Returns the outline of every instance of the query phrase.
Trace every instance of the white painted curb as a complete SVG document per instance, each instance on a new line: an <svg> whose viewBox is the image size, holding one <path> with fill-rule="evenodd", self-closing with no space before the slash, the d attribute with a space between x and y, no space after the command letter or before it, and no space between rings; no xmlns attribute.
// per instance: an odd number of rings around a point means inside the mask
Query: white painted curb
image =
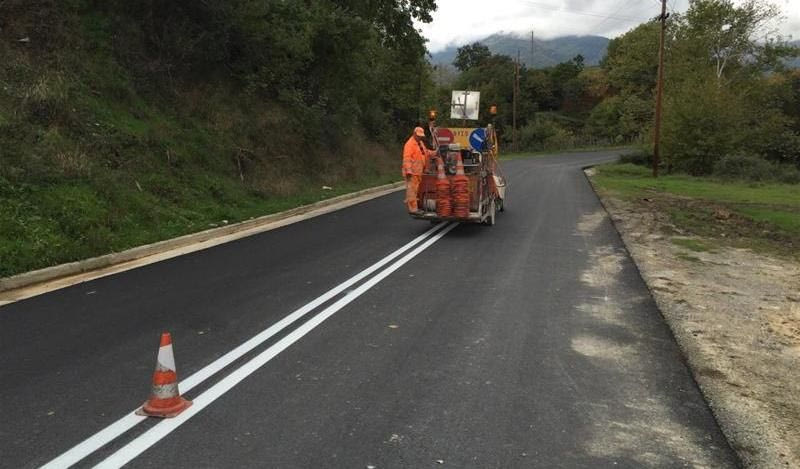
<svg viewBox="0 0 800 469"><path fill-rule="evenodd" d="M18 289L64 277L80 274L151 256L195 244L227 236L244 231L262 228L288 218L308 213L348 201L353 202L335 209L337 210L364 201L394 192L405 186L403 182L397 182L342 195L292 209L221 227L215 228L129 249L124 251L45 268L0 279L0 292Z"/></svg>

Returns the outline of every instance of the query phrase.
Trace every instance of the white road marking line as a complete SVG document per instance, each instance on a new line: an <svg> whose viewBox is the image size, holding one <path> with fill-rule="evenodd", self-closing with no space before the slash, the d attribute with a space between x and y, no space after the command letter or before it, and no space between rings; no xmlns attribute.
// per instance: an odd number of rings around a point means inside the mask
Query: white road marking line
<svg viewBox="0 0 800 469"><path fill-rule="evenodd" d="M174 418L161 421L152 428L136 438L95 466L95 469L118 468L126 464L159 441L268 362L273 358L307 334L332 315L373 287L385 278L415 257L456 227L459 223L453 223L400 259L319 313L261 353L212 386L206 391L193 399L193 405Z"/></svg>
<svg viewBox="0 0 800 469"><path fill-rule="evenodd" d="M271 326L180 382L179 386L182 393L187 392L252 350L294 322L371 274L447 225L447 223L440 223L371 266L345 281L309 303L296 310ZM44 465L42 469L58 469L72 466L129 430L147 418L143 416L139 416L131 412Z"/></svg>

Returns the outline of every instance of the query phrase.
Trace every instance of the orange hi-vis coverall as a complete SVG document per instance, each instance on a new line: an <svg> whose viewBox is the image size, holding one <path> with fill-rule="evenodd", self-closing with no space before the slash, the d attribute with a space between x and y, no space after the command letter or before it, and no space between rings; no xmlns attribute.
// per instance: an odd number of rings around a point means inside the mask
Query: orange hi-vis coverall
<svg viewBox="0 0 800 469"><path fill-rule="evenodd" d="M407 188L405 201L409 212L414 212L418 210L418 191L427 156L435 155L436 151L431 151L426 149L421 141L417 141L413 134L404 145L402 174L405 180Z"/></svg>

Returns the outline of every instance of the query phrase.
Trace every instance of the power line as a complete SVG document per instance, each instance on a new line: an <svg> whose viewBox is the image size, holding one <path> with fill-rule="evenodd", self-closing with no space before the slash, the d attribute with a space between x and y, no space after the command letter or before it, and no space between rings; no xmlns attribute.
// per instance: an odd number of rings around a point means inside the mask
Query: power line
<svg viewBox="0 0 800 469"><path fill-rule="evenodd" d="M613 14L606 14L566 8L559 6L526 0L520 0L522 3L534 5L543 8L555 11L562 11L566 13L600 18L633 21L646 21L646 18L639 18L624 16Z"/></svg>
<svg viewBox="0 0 800 469"><path fill-rule="evenodd" d="M615 15L629 6L632 2L637 0L629 0L621 4L612 14L605 17L591 28L589 28L590 34L599 34L600 30L600 26L611 20L616 22L625 21L627 22L627 20L622 20L614 19ZM633 21L640 21L638 20L630 20Z"/></svg>
<svg viewBox="0 0 800 469"><path fill-rule="evenodd" d="M669 10L671 14L673 14L677 13L675 7L677 0L671 0L671 5L669 6Z"/></svg>
<svg viewBox="0 0 800 469"><path fill-rule="evenodd" d="M610 15L604 18L596 24L589 30L592 31L596 31L599 27L600 26L610 19L610 16L615 15L621 11L626 7L632 2L636 0L628 0L627 2L621 3L619 8L618 8Z"/></svg>

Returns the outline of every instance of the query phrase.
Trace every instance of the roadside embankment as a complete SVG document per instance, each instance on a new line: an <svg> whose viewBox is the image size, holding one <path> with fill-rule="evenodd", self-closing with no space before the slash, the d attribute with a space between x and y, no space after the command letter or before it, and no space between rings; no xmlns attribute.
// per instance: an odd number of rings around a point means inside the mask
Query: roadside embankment
<svg viewBox="0 0 800 469"><path fill-rule="evenodd" d="M402 139L409 132L419 104L401 93L385 96L383 76L399 87L420 82L419 75L399 76L392 67L423 61L423 53L395 55L381 35L380 22L359 21L357 27L333 30L354 36L330 41L331 28L326 8L337 9L335 2L321 2L315 16L292 2L261 2L245 13L220 2L170 2L141 8L126 1L84 2L10 0L0 4L0 278L123 251L272 214L398 180ZM413 30L401 33L410 41L422 41ZM364 72L351 72L362 63ZM285 34L292 29L308 34ZM367 49L374 53L352 55Z"/></svg>
<svg viewBox="0 0 800 469"><path fill-rule="evenodd" d="M746 466L759 468L800 467L800 374L796 365L800 359L800 261L796 255L800 237L800 186L731 184L681 176L669 176L654 180L647 176L647 169L625 165L606 165L586 171L685 354L694 375L731 444Z"/></svg>

